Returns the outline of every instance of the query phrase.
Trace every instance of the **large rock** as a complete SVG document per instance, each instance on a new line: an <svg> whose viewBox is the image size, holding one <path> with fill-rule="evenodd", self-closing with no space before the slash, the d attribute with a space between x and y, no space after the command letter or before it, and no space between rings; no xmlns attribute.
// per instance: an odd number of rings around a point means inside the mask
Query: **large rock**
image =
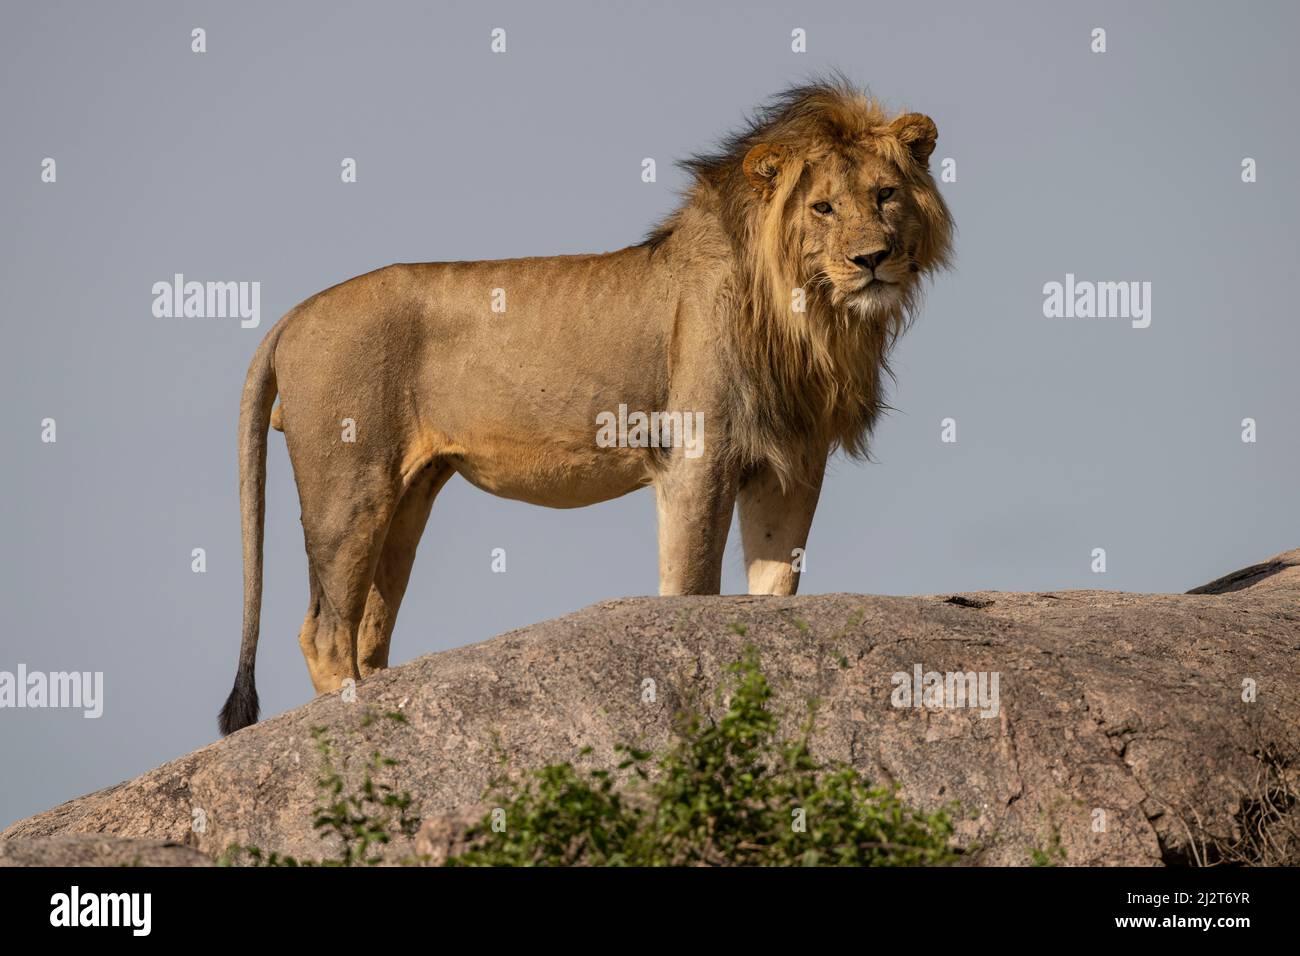
<svg viewBox="0 0 1300 956"><path fill-rule="evenodd" d="M1023 864L1038 850L1073 864L1157 864L1239 859L1300 864L1295 795L1300 760L1300 549L1179 596L1094 591L887 597L840 594L790 598L708 597L617 599L457 650L431 655L361 681L353 703L338 695L322 697L118 785L10 825L0 841L95 832L188 845L215 857L233 842L314 859L332 853L311 826L319 764L311 730L322 726L353 775L375 749L402 763L389 772L429 821L420 849L455 843L453 821L464 819L504 760L513 771L571 759L578 766L613 765L617 741L659 746L668 739L674 711L690 702L716 712L713 692L745 643L756 645L789 729L797 727L810 697L820 701L815 748L822 758L848 761L873 779L897 782L905 799L925 809L959 804L958 837L973 863ZM1000 700L995 718L969 708L930 709L893 706L891 674L924 671L998 673ZM412 851L408 843L391 849L394 859ZM195 809L206 824L195 833Z"/></svg>

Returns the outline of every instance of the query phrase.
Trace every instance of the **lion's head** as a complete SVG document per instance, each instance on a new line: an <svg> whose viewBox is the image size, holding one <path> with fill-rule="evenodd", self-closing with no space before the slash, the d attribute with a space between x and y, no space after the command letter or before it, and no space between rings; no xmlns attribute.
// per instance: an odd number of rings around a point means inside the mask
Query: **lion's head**
<svg viewBox="0 0 1300 956"><path fill-rule="evenodd" d="M883 403L880 382L889 349L919 303L923 279L948 263L954 223L927 167L938 136L934 122L918 112L890 117L876 101L838 77L785 91L712 154L695 156L683 165L696 176L690 204L716 209L739 254L741 270L734 352L743 369L742 412L749 423L751 457L773 463L783 477L796 476L800 466L783 453L795 436L819 435L853 455L865 452L865 439ZM649 242L672 232L671 218Z"/></svg>
<svg viewBox="0 0 1300 956"><path fill-rule="evenodd" d="M886 312L901 307L923 269L932 267L937 257L932 219L923 214L933 185L917 174L934 148L937 132L932 121L919 114L907 114L860 142L836 146L827 144L800 157L794 150L765 142L750 148L742 165L750 183L768 204L767 215L775 219L776 193L787 162L792 167L785 177L791 185L774 226L791 247L782 257L803 265L801 280L823 283L834 305L864 312ZM890 158L902 142L908 143L903 163Z"/></svg>
<svg viewBox="0 0 1300 956"><path fill-rule="evenodd" d="M905 318L915 303L919 283L927 274L948 261L952 229L951 217L928 171L928 162L937 141L936 125L925 115L907 112L890 120L875 101L838 81L797 88L786 93L728 146L733 156L744 152L738 168L748 188L734 192L732 214L744 222L751 245L750 263L759 298L767 308L783 311L792 288L801 288L834 312L876 319Z"/></svg>

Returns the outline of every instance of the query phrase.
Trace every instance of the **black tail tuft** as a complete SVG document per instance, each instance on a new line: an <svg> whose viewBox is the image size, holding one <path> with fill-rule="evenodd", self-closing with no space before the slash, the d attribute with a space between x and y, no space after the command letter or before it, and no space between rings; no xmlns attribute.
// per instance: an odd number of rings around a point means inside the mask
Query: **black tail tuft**
<svg viewBox="0 0 1300 956"><path fill-rule="evenodd" d="M233 688L219 715L219 727L223 737L257 722L259 714L259 704L252 671L239 668Z"/></svg>

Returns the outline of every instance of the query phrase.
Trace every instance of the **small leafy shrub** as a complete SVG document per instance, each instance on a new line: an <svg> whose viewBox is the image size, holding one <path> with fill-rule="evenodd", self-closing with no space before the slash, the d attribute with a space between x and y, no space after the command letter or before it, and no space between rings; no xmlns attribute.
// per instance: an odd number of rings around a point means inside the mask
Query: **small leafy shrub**
<svg viewBox="0 0 1300 956"><path fill-rule="evenodd" d="M731 668L732 694L726 714L714 724L694 712L682 719L678 740L659 756L621 745L619 771L628 783L620 791L614 773L600 769L581 775L567 762L530 773L520 786L501 779L496 789L506 826L494 829L491 812L467 831L468 850L446 860L449 866L687 866L691 865L820 866L936 865L951 862L957 856L950 844L952 826L948 811L925 814L903 805L892 788L873 786L848 764L817 764L809 751L813 711L797 739L779 742L777 717L768 706L773 692L759 667L756 650L751 646Z"/></svg>
<svg viewBox="0 0 1300 956"><path fill-rule="evenodd" d="M336 764L333 745L326 736L326 728L318 727L312 731L321 764L321 774L317 781L318 797L313 824L322 840L338 837L339 850L337 856L321 860L298 859L273 852L266 853L256 846L232 845L221 859L223 865L244 865L282 867L337 867L375 865L384 861L380 850L389 844L394 834L412 838L421 823L413 811L413 801L409 793L396 791L392 785L377 779L384 772L399 765L398 761L383 757L376 751L367 759L360 788L349 792L344 776ZM385 717L405 722L405 716L397 714ZM366 724L372 721L368 714Z"/></svg>

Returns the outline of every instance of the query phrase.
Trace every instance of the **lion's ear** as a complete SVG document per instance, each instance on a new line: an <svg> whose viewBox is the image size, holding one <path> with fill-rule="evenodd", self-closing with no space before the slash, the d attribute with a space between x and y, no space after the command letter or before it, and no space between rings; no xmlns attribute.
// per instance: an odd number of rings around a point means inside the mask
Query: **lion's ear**
<svg viewBox="0 0 1300 956"><path fill-rule="evenodd" d="M743 173L752 187L766 198L771 192L784 158L784 152L780 147L767 143L761 143L751 148L747 153L742 164Z"/></svg>
<svg viewBox="0 0 1300 956"><path fill-rule="evenodd" d="M906 147L920 165L925 166L936 145L938 132L935 124L927 115L916 113L906 113L896 118L889 126L889 131L902 145Z"/></svg>

